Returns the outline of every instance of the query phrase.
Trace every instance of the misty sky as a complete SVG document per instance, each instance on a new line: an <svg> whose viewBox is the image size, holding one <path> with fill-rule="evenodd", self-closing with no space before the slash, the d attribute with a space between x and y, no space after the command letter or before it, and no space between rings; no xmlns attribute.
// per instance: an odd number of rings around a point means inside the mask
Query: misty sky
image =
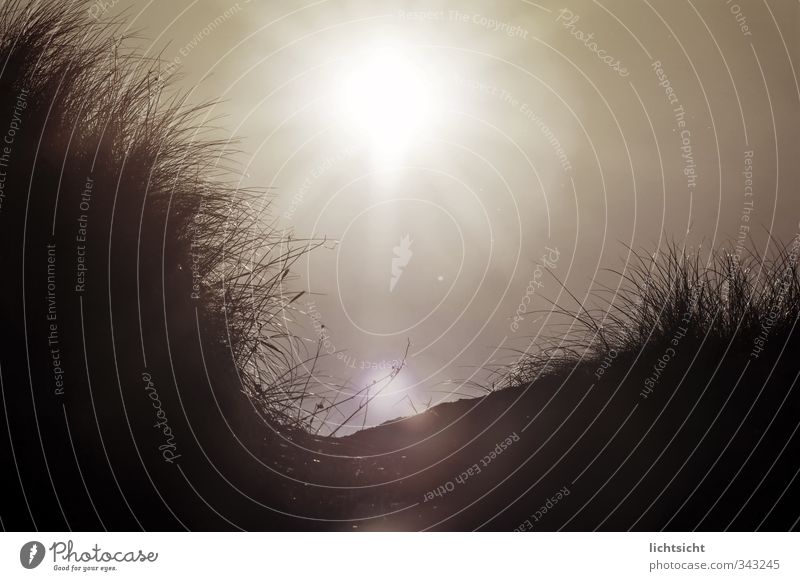
<svg viewBox="0 0 800 581"><path fill-rule="evenodd" d="M138 44L172 64L193 100L220 99L212 111L213 124L238 141L243 186L272 187L276 197L268 215L298 237L326 237L332 241L302 262L294 288L312 293L303 298L296 331L315 342L322 333L332 354L323 362L324 371L360 386L386 373L372 368L390 365L411 342L407 365L387 396L373 405L368 424L423 409L428 402L479 392L460 383L494 360L514 362L509 348L526 350L547 319L548 299L568 305L547 266L581 301L602 268L624 268L627 244L650 251L672 239L693 249L735 241L742 226L751 228L756 246L763 250L767 232L787 241L798 233L798 141L800 94L795 68L800 66L800 4L793 1L670 1L473 2L247 2L173 0L168 2L86 4L94 14L125 18Z"/></svg>

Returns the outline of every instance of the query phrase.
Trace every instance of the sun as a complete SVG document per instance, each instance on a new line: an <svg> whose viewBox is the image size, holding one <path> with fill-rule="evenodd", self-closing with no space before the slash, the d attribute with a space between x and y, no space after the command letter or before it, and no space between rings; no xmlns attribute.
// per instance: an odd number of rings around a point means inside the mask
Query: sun
<svg viewBox="0 0 800 581"><path fill-rule="evenodd" d="M425 138L441 114L441 103L438 95L436 79L426 67L399 49L380 49L349 68L337 90L337 107L341 122L348 130L356 133L366 141L372 153L382 162L399 161L408 147Z"/></svg>

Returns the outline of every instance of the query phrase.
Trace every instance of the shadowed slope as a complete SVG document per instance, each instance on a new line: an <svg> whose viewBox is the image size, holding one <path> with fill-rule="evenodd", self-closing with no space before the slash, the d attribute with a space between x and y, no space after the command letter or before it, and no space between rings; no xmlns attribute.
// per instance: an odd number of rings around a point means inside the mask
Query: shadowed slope
<svg viewBox="0 0 800 581"><path fill-rule="evenodd" d="M261 451L265 437L276 439L270 427L291 431L296 420L278 404L262 407L263 420L255 413L247 395L263 373L272 374L275 403L294 386L288 336L280 318L293 298L282 293L289 266L306 250L305 244L288 244L260 225L265 220L251 209L259 192L240 191L233 183L226 143L212 139L202 126L206 108L189 106L164 89L159 63L126 50L113 25L91 20L81 3L11 2L0 8L0 130L5 138L0 225L4 279L0 309L2 324L3 433L10 433L12 450L4 447L4 466L12 467L3 520L13 528L134 529L230 526L200 498L225 492L231 510L252 515L250 495L270 506L285 506L280 486L269 486L270 471L256 487L247 446ZM267 509L248 526L271 526L276 513Z"/></svg>

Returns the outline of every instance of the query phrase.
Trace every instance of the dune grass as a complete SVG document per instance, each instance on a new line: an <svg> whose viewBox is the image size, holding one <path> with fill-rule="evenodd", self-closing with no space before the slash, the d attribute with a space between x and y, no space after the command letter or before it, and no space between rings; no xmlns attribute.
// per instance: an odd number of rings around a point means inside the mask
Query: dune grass
<svg viewBox="0 0 800 581"><path fill-rule="evenodd" d="M6 203L5 216L23 215L22 196L33 183L30 198L35 207L77 205L89 175L94 185L87 255L93 260L92 273L97 273L110 244L137 249L139 304L150 286L158 285L166 296L186 303L190 288L199 310L206 351L220 352L209 360L228 360L241 385L230 387L258 395L261 410L277 427L303 423L290 405L305 380L296 360L297 346L286 325L298 294L287 292L291 266L316 243L285 238L269 222L269 191L239 188L234 144L217 136L209 118L215 103L191 104L188 96L173 89L175 76L164 76L165 62L130 48L123 21L99 21L91 17L87 5L77 2L11 0L0 6L0 109L10 117L19 95L27 95L21 129L14 147L13 170L7 185L21 194ZM64 240L63 246L74 245L71 215L64 209L53 220L53 236ZM46 239L49 222L44 215L35 223L31 213L28 240ZM9 245L22 237L19 230L6 228ZM113 239L97 234L114 224ZM190 330L195 321L185 321Z"/></svg>
<svg viewBox="0 0 800 581"><path fill-rule="evenodd" d="M596 286L583 303L564 289L571 301L541 312L567 322L552 324L538 341L534 353L521 353L514 364L492 369L496 388L526 385L545 374L565 372L579 364L593 369L605 358L630 362L645 355L662 353L671 346L686 351L702 347L718 351L732 351L756 359L769 352L776 353L793 337L800 312L800 239L800 235L789 243L772 240L768 251L762 256L754 248L737 245L708 252L689 251L674 242L651 254L630 249L632 258L623 270L608 270L618 284Z"/></svg>

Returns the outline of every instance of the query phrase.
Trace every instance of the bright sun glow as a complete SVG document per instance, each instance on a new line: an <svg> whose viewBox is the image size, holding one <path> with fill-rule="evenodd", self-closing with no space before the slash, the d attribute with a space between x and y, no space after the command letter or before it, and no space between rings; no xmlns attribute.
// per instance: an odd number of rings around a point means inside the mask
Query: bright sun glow
<svg viewBox="0 0 800 581"><path fill-rule="evenodd" d="M415 141L422 139L440 114L440 104L433 77L421 67L416 65L406 56L395 50L380 50L350 72L343 81L337 95L339 112L345 125L367 139L371 150L381 164L391 164L400 160L404 151Z"/></svg>

